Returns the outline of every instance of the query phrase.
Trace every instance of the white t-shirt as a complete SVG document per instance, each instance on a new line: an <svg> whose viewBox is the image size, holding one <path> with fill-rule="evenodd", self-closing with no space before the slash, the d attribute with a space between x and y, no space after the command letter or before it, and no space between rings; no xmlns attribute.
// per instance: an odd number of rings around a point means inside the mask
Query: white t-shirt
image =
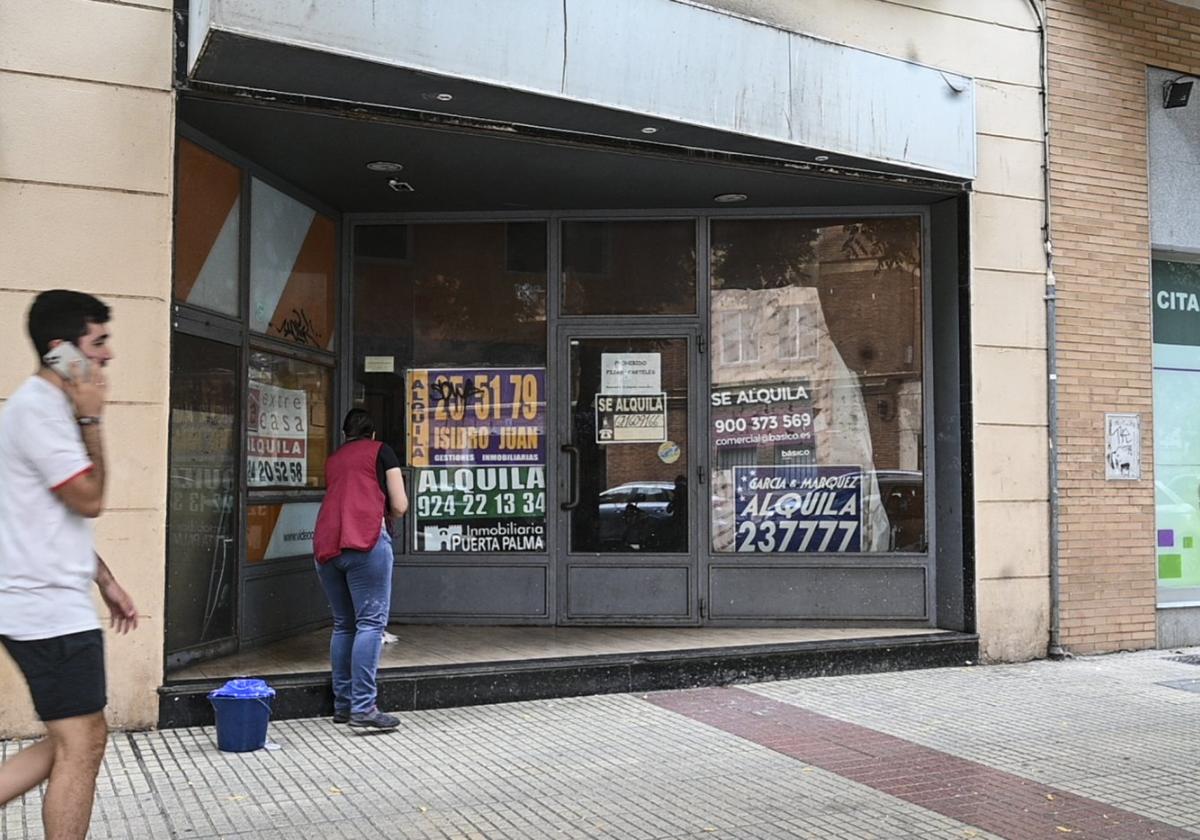
<svg viewBox="0 0 1200 840"><path fill-rule="evenodd" d="M36 375L25 381L0 410L0 635L16 640L38 640L101 627L91 593L96 566L91 522L66 507L53 490L92 468L69 399L63 391Z"/></svg>

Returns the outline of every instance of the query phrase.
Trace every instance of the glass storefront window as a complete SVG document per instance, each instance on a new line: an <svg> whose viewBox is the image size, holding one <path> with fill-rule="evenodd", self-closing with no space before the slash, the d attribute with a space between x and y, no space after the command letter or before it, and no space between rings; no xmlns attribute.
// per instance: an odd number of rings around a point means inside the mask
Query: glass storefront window
<svg viewBox="0 0 1200 840"><path fill-rule="evenodd" d="M630 220L626 221L570 221L562 223L563 312L569 315L651 315L690 314L696 312L696 281L695 222L690 220Z"/></svg>
<svg viewBox="0 0 1200 840"><path fill-rule="evenodd" d="M320 488L325 487L325 461L329 451L331 427L331 368L256 350L250 352L247 416L247 486L254 489L267 488L287 489Z"/></svg>
<svg viewBox="0 0 1200 840"><path fill-rule="evenodd" d="M240 350L234 346L180 333L175 336L171 385L166 614L166 648L169 668L185 663L197 656L190 652L234 636L237 601L238 509L239 482L236 458L239 410L238 375Z"/></svg>
<svg viewBox="0 0 1200 840"><path fill-rule="evenodd" d="M411 471L410 527L414 551L504 553L545 551L546 541L545 496L546 223L537 222L365 226L356 228L354 240L354 403L370 411L381 439L391 445Z"/></svg>
<svg viewBox="0 0 1200 840"><path fill-rule="evenodd" d="M927 544L924 499L921 219L905 217L850 221L772 220L719 220L712 222L712 386L710 401L713 480L712 546L714 551L760 553L924 552Z"/></svg>
<svg viewBox="0 0 1200 840"><path fill-rule="evenodd" d="M174 258L173 291L177 301L232 316L239 314L239 245L242 172L239 168L181 137L178 142L178 196Z"/></svg>
<svg viewBox="0 0 1200 840"><path fill-rule="evenodd" d="M334 221L258 179L252 179L250 217L250 326L254 331L316 349L332 350L334 341L336 230Z"/></svg>
<svg viewBox="0 0 1200 840"><path fill-rule="evenodd" d="M1153 421L1158 600L1161 605L1200 602L1200 426L1195 419L1200 415L1200 310L1196 305L1200 295L1200 264L1191 261L1155 259L1152 264L1153 305Z"/></svg>

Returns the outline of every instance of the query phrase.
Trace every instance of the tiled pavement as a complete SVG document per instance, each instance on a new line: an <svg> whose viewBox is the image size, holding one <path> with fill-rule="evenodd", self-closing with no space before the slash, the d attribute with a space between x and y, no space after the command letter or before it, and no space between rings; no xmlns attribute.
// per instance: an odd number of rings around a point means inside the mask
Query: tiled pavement
<svg viewBox="0 0 1200 840"><path fill-rule="evenodd" d="M211 728L114 735L104 762L92 838L628 838L635 840L690 838L1099 838L1200 836L1200 695L1161 683L1200 679L1200 667L1170 661L1162 651L1051 662L814 679L647 695L616 695L405 713L400 732L359 736L321 719L272 723L270 738L280 749L231 756L216 751ZM0 838L41 838L37 793L0 811Z"/></svg>

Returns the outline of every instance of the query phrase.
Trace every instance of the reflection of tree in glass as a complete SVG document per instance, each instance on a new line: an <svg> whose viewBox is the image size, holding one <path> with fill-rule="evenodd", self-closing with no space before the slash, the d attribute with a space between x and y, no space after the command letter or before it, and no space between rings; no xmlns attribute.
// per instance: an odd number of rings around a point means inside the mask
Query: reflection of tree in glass
<svg viewBox="0 0 1200 840"><path fill-rule="evenodd" d="M841 238L838 249L847 259L875 259L875 274L895 268L914 273L920 266L919 238L914 233L915 219L906 217L873 219L843 224L816 221L782 220L774 223L762 220L724 221L714 226L714 240L712 248L714 288L766 289L794 285L805 285L815 275L818 262L818 250L824 236Z"/></svg>
<svg viewBox="0 0 1200 840"><path fill-rule="evenodd" d="M736 288L755 289L776 288L796 284L811 274L816 261L815 246L820 233L819 226L791 221L776 223L753 221L724 221L714 226L714 240L712 248L712 272L714 288Z"/></svg>
<svg viewBox="0 0 1200 840"><path fill-rule="evenodd" d="M669 220L566 222L562 227L562 260L565 290L564 307L569 314L678 314L694 312L696 274L695 225L692 221Z"/></svg>
<svg viewBox="0 0 1200 840"><path fill-rule="evenodd" d="M882 218L862 221L844 225L845 240L840 248L847 256L856 258L873 257L877 260L875 273L878 274L885 270L896 269L915 273L920 267L919 238L914 234L915 220L911 218Z"/></svg>

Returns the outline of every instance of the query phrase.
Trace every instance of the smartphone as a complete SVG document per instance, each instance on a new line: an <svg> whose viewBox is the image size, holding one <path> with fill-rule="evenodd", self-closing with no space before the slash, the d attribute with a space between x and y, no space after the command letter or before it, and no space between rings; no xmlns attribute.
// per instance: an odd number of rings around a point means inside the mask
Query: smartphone
<svg viewBox="0 0 1200 840"><path fill-rule="evenodd" d="M77 374L80 378L86 378L90 370L90 361L83 354L74 343L63 341L43 356L43 362L66 380L74 380Z"/></svg>

